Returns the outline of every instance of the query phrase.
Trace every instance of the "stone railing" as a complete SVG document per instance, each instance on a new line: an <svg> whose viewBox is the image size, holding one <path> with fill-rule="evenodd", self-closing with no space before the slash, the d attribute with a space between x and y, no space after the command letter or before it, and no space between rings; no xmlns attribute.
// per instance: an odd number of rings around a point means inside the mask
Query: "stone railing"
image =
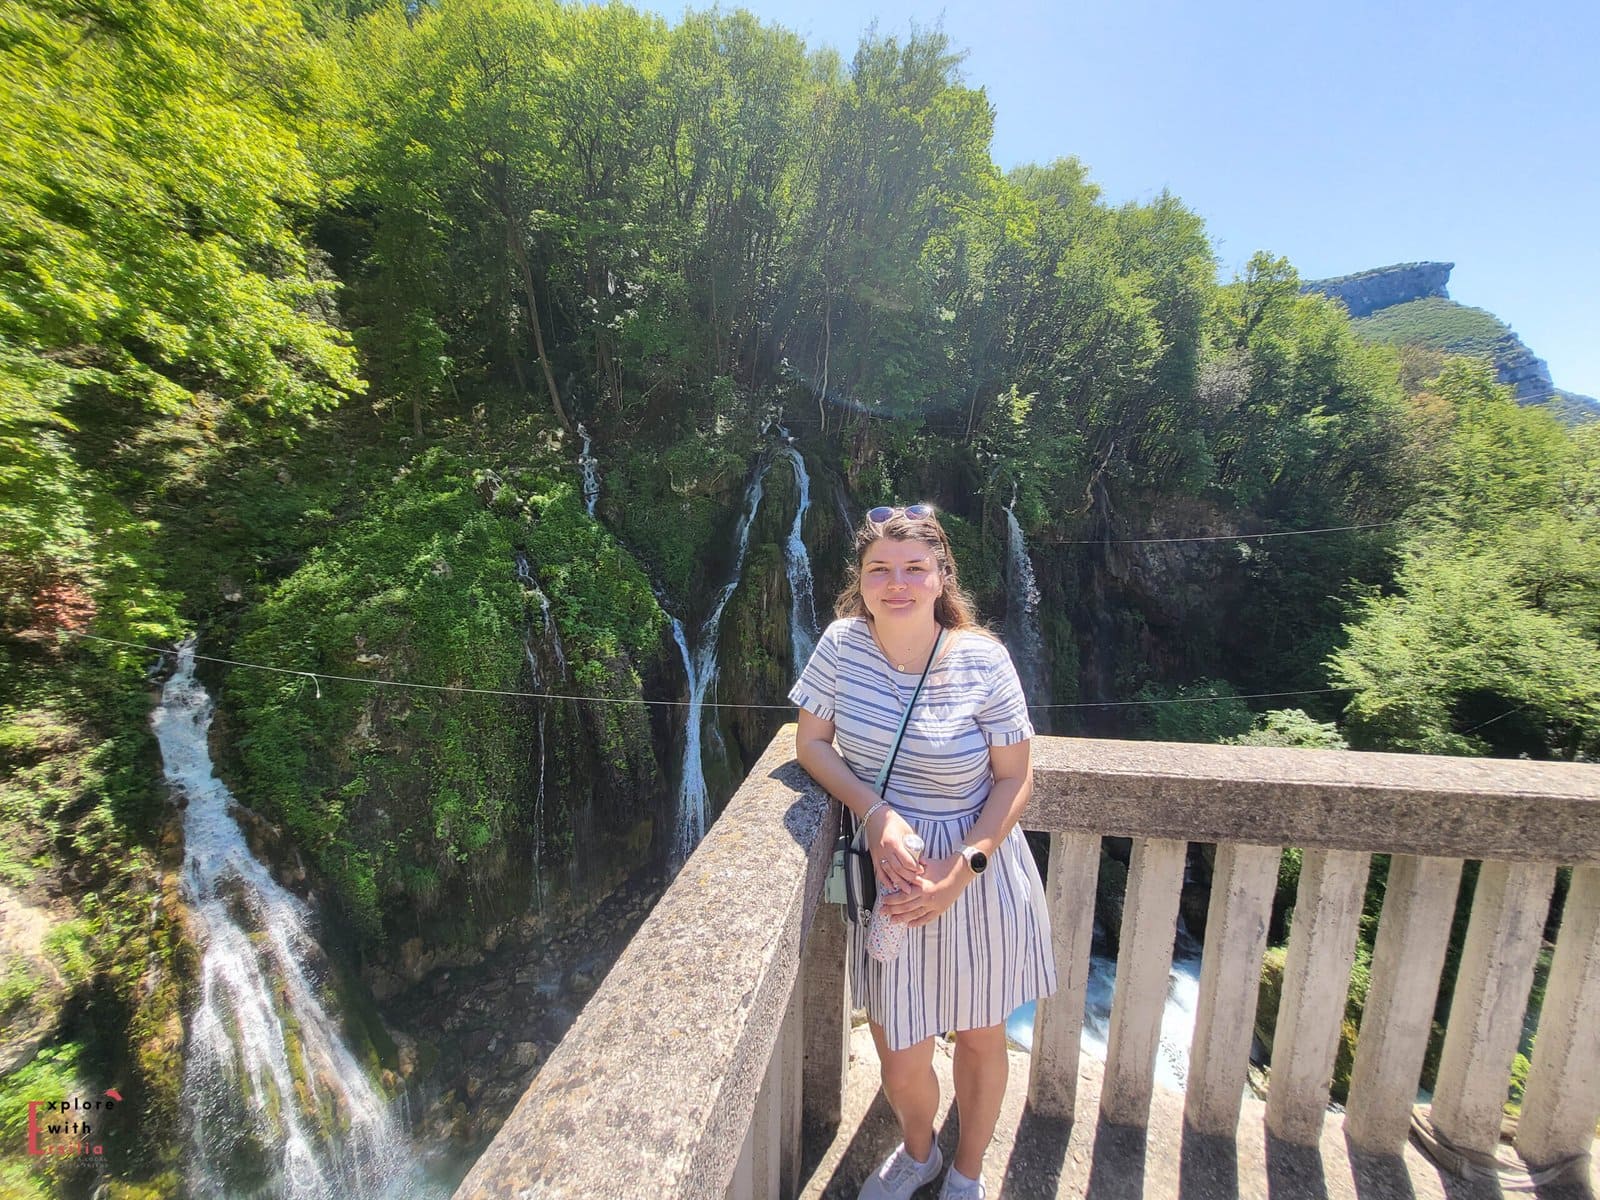
<svg viewBox="0 0 1600 1200"><path fill-rule="evenodd" d="M1464 858L1483 860L1442 1052L1432 1116L1435 1131L1463 1149L1488 1151L1495 1145L1557 865L1574 865L1527 1082L1516 1146L1536 1166L1589 1152L1600 1104L1600 773L1587 766L1493 760L1037 738L1035 794L1024 824L1052 834L1047 884L1061 989L1038 1007L1027 1101L1042 1116L1073 1118L1101 836L1133 837L1100 1118L1120 1125L1146 1124L1188 842L1217 845L1184 1117L1198 1133L1232 1137L1238 1125L1268 919L1281 846L1302 848L1302 867L1273 1049L1266 1124L1279 1139L1313 1145L1324 1118L1371 854L1393 855L1347 1107L1347 1136L1355 1149L1392 1155L1405 1145ZM534 1196L790 1196L797 1192L802 1121L837 1124L850 1020L838 910L818 905L837 821L832 807L793 760L793 726L782 730L652 913L457 1193L458 1200Z"/></svg>

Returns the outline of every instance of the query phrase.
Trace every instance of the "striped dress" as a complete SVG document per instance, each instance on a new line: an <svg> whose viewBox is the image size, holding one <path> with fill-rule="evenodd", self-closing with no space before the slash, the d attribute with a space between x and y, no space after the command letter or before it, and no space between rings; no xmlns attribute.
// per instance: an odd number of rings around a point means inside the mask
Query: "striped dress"
<svg viewBox="0 0 1600 1200"><path fill-rule="evenodd" d="M1019 1005L1054 992L1056 977L1042 885L1020 827L1015 826L990 858L988 867L935 922L909 930L904 950L892 963L880 964L866 955L864 930L851 927L848 948L853 996L883 1028L890 1049L904 1049L943 1032L998 1025ZM931 671L908 724L885 794L893 807L925 839L927 859L954 854L980 814L993 784L988 747L1012 745L1033 736L1020 681L1004 646L988 636L960 633ZM795 704L835 725L835 747L857 777L872 786L893 739L922 671L897 672L879 649L864 618L847 618L830 624L789 696Z"/></svg>

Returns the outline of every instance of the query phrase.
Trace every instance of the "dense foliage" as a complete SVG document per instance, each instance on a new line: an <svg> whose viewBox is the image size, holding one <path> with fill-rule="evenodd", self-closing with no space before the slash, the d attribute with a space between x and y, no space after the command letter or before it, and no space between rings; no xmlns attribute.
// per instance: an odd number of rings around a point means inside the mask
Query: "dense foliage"
<svg viewBox="0 0 1600 1200"><path fill-rule="evenodd" d="M47 946L0 971L0 1019L36 1052L7 1087L137 1078L172 1106L183 953L138 650L63 635L165 644L198 627L207 648L298 673L211 672L222 702L220 765L239 796L284 833L368 955L393 955L396 931L509 894L520 862L570 854L585 829L660 852L683 716L600 702L682 692L664 609L695 631L727 580L743 487L778 436L792 436L812 474L811 546L821 610L837 586L852 512L887 499L932 498L948 513L967 582L997 625L1007 605L1006 506L1025 532L1038 578L1052 702L1045 727L1190 739L1591 759L1600 749L1600 611L1595 434L1515 406L1482 369L1435 352L1493 330L1440 329L1438 304L1389 313L1378 346L1266 252L1224 284L1201 220L1172 195L1112 206L1073 158L1000 172L988 156L993 113L939 32L867 36L848 61L742 12L690 12L674 25L631 8L517 0L293 5L289 0L0 0L0 823L0 881L50 910ZM717 700L773 706L790 666L782 550L795 492L775 475L725 625ZM708 776L723 796L782 716L753 707L708 724ZM177 1151L159 1140L116 1169L159 1190ZM595 521L578 489L580 422L605 475ZM66 1020L42 1028L25 997L48 975ZM1303 690L1303 708L1264 713L1252 696ZM432 685L441 692L386 690L333 675ZM578 700L528 701L534 681ZM13 1192L57 1183L17 1174Z"/></svg>
<svg viewBox="0 0 1600 1200"><path fill-rule="evenodd" d="M1511 330L1496 317L1484 310L1463 305L1441 297L1428 297L1389 307L1358 320L1355 324L1360 334L1372 341L1417 345L1474 357L1493 358L1501 342L1511 335Z"/></svg>

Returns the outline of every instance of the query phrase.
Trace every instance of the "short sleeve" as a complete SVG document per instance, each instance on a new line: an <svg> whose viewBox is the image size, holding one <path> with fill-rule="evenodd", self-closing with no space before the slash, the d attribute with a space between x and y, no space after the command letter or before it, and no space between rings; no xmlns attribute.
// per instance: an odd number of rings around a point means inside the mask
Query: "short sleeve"
<svg viewBox="0 0 1600 1200"><path fill-rule="evenodd" d="M1026 700L1017 672L1006 650L997 644L995 660L989 672L990 686L989 695L976 714L976 721L986 740L991 746L1010 746L1032 738L1035 732L1028 715Z"/></svg>
<svg viewBox="0 0 1600 1200"><path fill-rule="evenodd" d="M839 657L839 636L844 622L834 622L824 631L802 673L788 694L788 698L796 705L825 720L832 720L834 716Z"/></svg>

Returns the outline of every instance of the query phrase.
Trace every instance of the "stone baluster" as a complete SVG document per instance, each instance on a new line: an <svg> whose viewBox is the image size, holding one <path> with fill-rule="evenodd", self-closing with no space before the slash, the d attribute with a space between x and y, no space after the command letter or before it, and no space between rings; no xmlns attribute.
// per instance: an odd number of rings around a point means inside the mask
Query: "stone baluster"
<svg viewBox="0 0 1600 1200"><path fill-rule="evenodd" d="M780 1195L788 1199L799 1194L803 1125L804 1003L804 986L801 978L793 989L780 1037L783 1059L782 1088L782 1146L780 1162L781 1181Z"/></svg>
<svg viewBox="0 0 1600 1200"><path fill-rule="evenodd" d="M783 1072L784 1040L781 1029L769 1061L763 1082L758 1093L752 1118L750 1135L753 1145L751 1181L753 1190L744 1194L759 1200L779 1200L782 1193L783 1121Z"/></svg>
<svg viewBox="0 0 1600 1200"><path fill-rule="evenodd" d="M1028 1089L1028 1105L1041 1116L1069 1121L1074 1117L1081 1036L1086 1003L1101 838L1093 833L1051 834L1046 892L1057 975L1057 992L1037 1004Z"/></svg>
<svg viewBox="0 0 1600 1200"><path fill-rule="evenodd" d="M1266 1116L1267 1127L1278 1139L1312 1147L1320 1140L1356 949L1356 937L1370 862L1367 852L1304 850L1279 1011L1276 1018Z"/></svg>
<svg viewBox="0 0 1600 1200"><path fill-rule="evenodd" d="M1498 1145L1511 1067L1521 1033L1554 878L1554 868L1548 864L1483 862L1474 894L1473 908L1451 1004L1432 1108L1432 1122L1438 1134L1462 1149L1490 1155Z"/></svg>
<svg viewBox="0 0 1600 1200"><path fill-rule="evenodd" d="M745 1136L733 1175L725 1191L725 1200L750 1200L754 1193L755 1126L753 1121Z"/></svg>
<svg viewBox="0 0 1600 1200"><path fill-rule="evenodd" d="M1600 1112L1600 865L1574 868L1544 998L1516 1141L1518 1151L1534 1166L1550 1165L1571 1157L1588 1156Z"/></svg>
<svg viewBox="0 0 1600 1200"><path fill-rule="evenodd" d="M1429 1037L1457 897L1462 863L1461 859L1395 855L1391 859L1351 1080L1345 1130L1352 1146L1369 1154L1399 1155L1405 1147Z"/></svg>
<svg viewBox="0 0 1600 1200"><path fill-rule="evenodd" d="M838 1126L848 1066L850 1003L845 944L846 931L836 906L823 904L814 915L802 962L803 1091L802 1108L805 1125L829 1133Z"/></svg>
<svg viewBox="0 0 1600 1200"><path fill-rule="evenodd" d="M1232 1138L1237 1128L1246 1079L1263 956L1281 854L1280 848L1225 843L1218 846L1213 872L1185 1105L1185 1121L1199 1133Z"/></svg>
<svg viewBox="0 0 1600 1200"><path fill-rule="evenodd" d="M1104 1085L1100 1108L1102 1117L1113 1124L1139 1126L1147 1125L1164 1006L1168 991L1178 907L1188 843L1173 839L1135 838L1123 916Z"/></svg>

